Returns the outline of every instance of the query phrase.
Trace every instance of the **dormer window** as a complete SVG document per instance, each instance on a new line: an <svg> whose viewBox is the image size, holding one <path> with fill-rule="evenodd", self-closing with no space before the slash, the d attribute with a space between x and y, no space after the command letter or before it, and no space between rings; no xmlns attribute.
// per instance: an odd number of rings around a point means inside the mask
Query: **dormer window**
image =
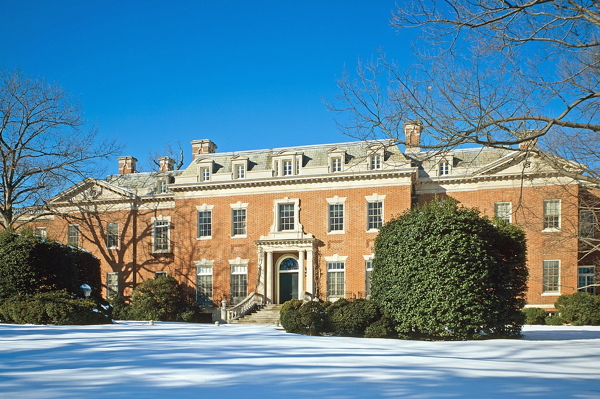
<svg viewBox="0 0 600 399"><path fill-rule="evenodd" d="M330 173L342 172L344 167L346 156L346 151L338 148L334 148L329 150L328 154L329 160L329 169Z"/></svg>
<svg viewBox="0 0 600 399"><path fill-rule="evenodd" d="M370 170L380 170L382 167L381 159L381 155L379 154L372 154L370 157Z"/></svg>
<svg viewBox="0 0 600 399"><path fill-rule="evenodd" d="M211 174L210 172L210 168L208 167L201 167L200 170L200 178L202 182L206 182L210 181Z"/></svg>
<svg viewBox="0 0 600 399"><path fill-rule="evenodd" d="M214 168L214 162L210 159L200 159L197 161L198 169L198 180L201 182L209 182L212 180L212 176Z"/></svg>
<svg viewBox="0 0 600 399"><path fill-rule="evenodd" d="M448 176L450 175L451 167L450 163L446 160L444 160L440 162L438 166L438 176Z"/></svg>
<svg viewBox="0 0 600 399"><path fill-rule="evenodd" d="M287 151L283 151L273 157L273 175L279 177L284 177L297 175L300 173L300 169L302 165L303 154L300 152Z"/></svg>
<svg viewBox="0 0 600 399"><path fill-rule="evenodd" d="M232 175L233 179L245 179L247 174L248 166L248 158L244 156L237 155L232 160Z"/></svg>
<svg viewBox="0 0 600 399"><path fill-rule="evenodd" d="M331 170L333 173L342 171L342 158L340 157L333 157L331 160Z"/></svg>
<svg viewBox="0 0 600 399"><path fill-rule="evenodd" d="M168 193L168 188L167 184L168 184L167 178L162 178L158 180L157 185L157 190L159 194L164 194Z"/></svg>

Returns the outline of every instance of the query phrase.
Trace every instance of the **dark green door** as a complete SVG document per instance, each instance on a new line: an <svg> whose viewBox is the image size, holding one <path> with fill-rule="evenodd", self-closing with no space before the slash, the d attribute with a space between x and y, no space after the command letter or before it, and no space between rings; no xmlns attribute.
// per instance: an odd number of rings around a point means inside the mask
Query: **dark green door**
<svg viewBox="0 0 600 399"><path fill-rule="evenodd" d="M279 281L280 293L279 297L280 299L280 303L283 303L291 299L298 299L298 273L280 273Z"/></svg>

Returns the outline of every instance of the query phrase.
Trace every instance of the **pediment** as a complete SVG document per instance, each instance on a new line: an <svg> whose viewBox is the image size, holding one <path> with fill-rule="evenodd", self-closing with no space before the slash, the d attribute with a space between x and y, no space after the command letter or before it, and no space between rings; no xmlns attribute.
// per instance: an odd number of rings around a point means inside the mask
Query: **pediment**
<svg viewBox="0 0 600 399"><path fill-rule="evenodd" d="M129 191L101 180L97 180L92 178L88 178L83 181L60 193L52 198L49 202L51 204L69 203L92 202L111 201L128 199L132 199L135 195Z"/></svg>
<svg viewBox="0 0 600 399"><path fill-rule="evenodd" d="M526 157L526 153L522 152L513 152L486 165L475 172L472 176L480 176L497 174L501 172L506 171L511 168L523 163ZM524 165L520 165L521 169L525 166Z"/></svg>

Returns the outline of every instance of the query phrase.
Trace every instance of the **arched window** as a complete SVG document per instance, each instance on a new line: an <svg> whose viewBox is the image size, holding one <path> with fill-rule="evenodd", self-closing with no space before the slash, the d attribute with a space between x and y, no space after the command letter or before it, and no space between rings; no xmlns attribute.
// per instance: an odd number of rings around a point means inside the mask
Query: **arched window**
<svg viewBox="0 0 600 399"><path fill-rule="evenodd" d="M299 269L298 262L293 258L286 258L280 263L279 270L282 271L290 271L297 270Z"/></svg>

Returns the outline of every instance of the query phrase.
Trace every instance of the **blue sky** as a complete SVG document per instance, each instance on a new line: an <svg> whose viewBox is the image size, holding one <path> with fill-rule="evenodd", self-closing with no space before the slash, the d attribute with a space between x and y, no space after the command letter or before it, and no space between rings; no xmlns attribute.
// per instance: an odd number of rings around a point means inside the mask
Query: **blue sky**
<svg viewBox="0 0 600 399"><path fill-rule="evenodd" d="M211 138L218 146L219 152L339 142L353 140L337 131L333 114L326 109L322 99L332 99L337 92L336 81L345 69L354 70L358 60L370 58L379 47L400 62L410 62L410 42L406 33L400 34L388 25L396 1L232 1L86 1L64 0L12 1L0 1L2 49L0 53L0 68L21 68L25 74L45 78L62 86L80 103L86 120L98 127L101 137L116 137L125 147L121 155L134 155L146 171L148 155L163 149L167 143L181 142L189 162L191 153L190 140ZM108 165L107 173L116 173L116 161Z"/></svg>

